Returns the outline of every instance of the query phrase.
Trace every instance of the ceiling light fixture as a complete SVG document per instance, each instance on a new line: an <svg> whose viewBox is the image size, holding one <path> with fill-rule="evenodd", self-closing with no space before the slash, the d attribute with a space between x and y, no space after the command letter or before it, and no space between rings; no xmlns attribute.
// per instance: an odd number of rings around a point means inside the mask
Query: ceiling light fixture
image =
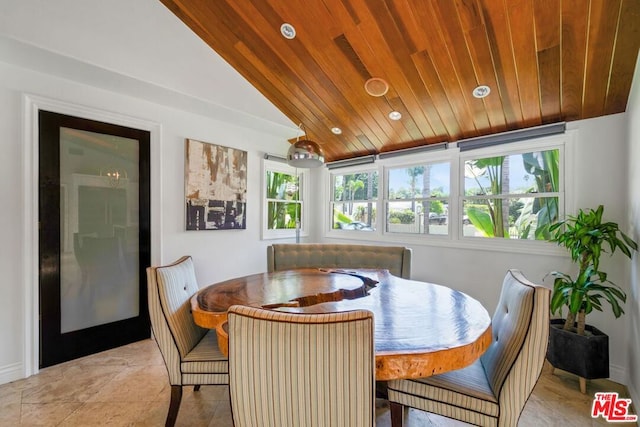
<svg viewBox="0 0 640 427"><path fill-rule="evenodd" d="M124 182L122 181L127 179L127 173L125 169L120 173L119 169L109 166L104 170L100 170L100 176L106 178L110 186L114 188L118 188Z"/></svg>
<svg viewBox="0 0 640 427"><path fill-rule="evenodd" d="M342 132L341 128L337 127L333 127L331 130L334 134L338 135L342 134Z"/></svg>
<svg viewBox="0 0 640 427"><path fill-rule="evenodd" d="M485 97L489 95L490 91L491 91L489 86L485 85L482 85L475 87L472 93L475 98L479 98L480 99Z"/></svg>
<svg viewBox="0 0 640 427"><path fill-rule="evenodd" d="M388 116L391 120L397 121L401 119L402 118L402 114L400 112L396 111L393 111L389 113Z"/></svg>
<svg viewBox="0 0 640 427"><path fill-rule="evenodd" d="M290 40L295 38L296 36L296 31L292 24L287 23L283 23L280 28L281 33L283 37Z"/></svg>
<svg viewBox="0 0 640 427"><path fill-rule="evenodd" d="M379 97L384 96L387 92L389 88L388 84L383 78L374 77L367 80L364 85L366 92L370 95L375 97Z"/></svg>
<svg viewBox="0 0 640 427"><path fill-rule="evenodd" d="M324 153L321 147L316 142L306 139L301 140L299 138L290 147L287 154L287 163L291 166L298 168L311 168L320 166L324 164ZM299 128L306 137L306 134L302 128L302 124L300 124Z"/></svg>

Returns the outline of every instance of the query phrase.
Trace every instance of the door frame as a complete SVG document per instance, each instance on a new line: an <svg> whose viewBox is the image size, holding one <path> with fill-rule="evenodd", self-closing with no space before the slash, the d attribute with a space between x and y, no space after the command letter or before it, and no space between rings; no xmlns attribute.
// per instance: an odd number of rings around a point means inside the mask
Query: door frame
<svg viewBox="0 0 640 427"><path fill-rule="evenodd" d="M154 213L151 217L151 265L159 265L162 251L161 227L162 219L162 202L160 165L161 161L161 127L159 123L117 113L29 94L23 94L23 133L22 156L23 181L22 194L23 228L22 250L23 328L23 377L28 377L39 372L39 280L38 207L39 135L38 112L42 109L62 114L144 130L150 132L150 153L151 197L150 210Z"/></svg>

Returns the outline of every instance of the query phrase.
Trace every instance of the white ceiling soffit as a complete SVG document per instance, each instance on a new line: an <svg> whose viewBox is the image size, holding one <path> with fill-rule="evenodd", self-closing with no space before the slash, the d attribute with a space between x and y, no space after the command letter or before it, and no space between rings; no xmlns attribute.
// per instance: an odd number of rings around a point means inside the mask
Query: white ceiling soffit
<svg viewBox="0 0 640 427"><path fill-rule="evenodd" d="M12 59L22 66L36 67L39 60L52 61L55 56L43 53L42 49L61 55L60 62L68 62L57 69L73 68L71 63L86 63L94 72L99 68L119 74L132 83L137 80L150 87L192 97L203 103L210 103L228 110L227 114L238 113L244 126L252 127L249 118L257 118L287 129L286 133L295 136L295 125L259 92L157 0L55 0L0 0L0 36L6 36L0 43L0 60L6 60L13 50ZM14 54L19 47L24 47L27 53Z"/></svg>

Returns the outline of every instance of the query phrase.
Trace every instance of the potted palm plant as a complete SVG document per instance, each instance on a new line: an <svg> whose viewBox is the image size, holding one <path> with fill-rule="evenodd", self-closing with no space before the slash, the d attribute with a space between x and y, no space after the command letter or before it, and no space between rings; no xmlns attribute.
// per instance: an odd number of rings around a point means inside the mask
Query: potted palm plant
<svg viewBox="0 0 640 427"><path fill-rule="evenodd" d="M576 374L580 377L580 388L584 394L586 387L586 379L605 378L609 376L608 336L594 327L586 324L585 316L595 310L603 311L603 304L608 303L615 317L620 317L624 312L622 305L626 302L626 294L620 287L609 280L607 274L600 270L600 256L604 253L614 254L618 249L631 259L631 251L637 250L637 243L620 230L617 223L602 221L604 208L601 204L596 210L580 210L577 216L572 216L549 227L552 236L550 240L567 249L573 261L578 264L578 272L574 279L570 274L554 271L549 274L555 278L550 305L551 313L562 315L562 308L567 307L566 319L552 319L547 358L554 367Z"/></svg>

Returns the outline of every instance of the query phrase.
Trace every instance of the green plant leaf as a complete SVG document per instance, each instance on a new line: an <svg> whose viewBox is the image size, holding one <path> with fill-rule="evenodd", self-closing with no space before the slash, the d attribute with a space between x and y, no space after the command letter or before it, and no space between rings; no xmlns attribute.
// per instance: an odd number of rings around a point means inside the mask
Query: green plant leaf
<svg viewBox="0 0 640 427"><path fill-rule="evenodd" d="M557 314L562 315L562 308L566 305L564 301L564 299L552 299L551 302L552 303L550 307L552 314Z"/></svg>
<svg viewBox="0 0 640 427"><path fill-rule="evenodd" d="M578 289L574 289L571 293L569 300L569 308L570 312L576 314L581 310L583 303L583 293Z"/></svg>
<svg viewBox="0 0 640 427"><path fill-rule="evenodd" d="M637 243L624 233L622 232L620 232L621 235L626 245L635 251L637 251L638 247Z"/></svg>
<svg viewBox="0 0 640 427"><path fill-rule="evenodd" d="M470 206L466 212L469 219L474 226L479 230L487 237L495 237L493 222L489 214L477 208Z"/></svg>
<svg viewBox="0 0 640 427"><path fill-rule="evenodd" d="M604 300L608 303L614 315L618 317L624 313L622 305L626 300L626 293L615 284L608 280L608 274L599 270L599 261L603 253L609 253L610 257L618 249L626 256L631 258L633 251L637 250L637 243L628 236L619 230L618 224L611 222L603 222L604 208L601 204L597 209L580 210L576 216L569 216L563 221L549 225L550 240L566 248L569 252L573 261L578 263L579 271L575 280L563 273L555 272L551 273L555 278L550 307L553 313L560 311L565 304L574 315L582 311L587 314L594 310L602 311Z"/></svg>

